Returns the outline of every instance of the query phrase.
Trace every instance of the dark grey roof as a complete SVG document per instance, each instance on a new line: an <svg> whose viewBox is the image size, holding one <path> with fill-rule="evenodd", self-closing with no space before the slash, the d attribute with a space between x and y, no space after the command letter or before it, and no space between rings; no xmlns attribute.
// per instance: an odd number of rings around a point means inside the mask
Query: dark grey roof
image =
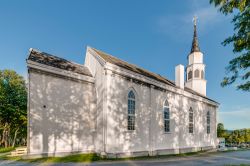
<svg viewBox="0 0 250 166"><path fill-rule="evenodd" d="M103 52L94 48L92 48L98 55L106 61L110 63L114 64L118 66L134 72L145 76L153 79L167 84L173 86L175 86L175 84L174 82L167 79L163 77L158 74L153 73L138 67L132 64L130 64L113 56Z"/></svg>
<svg viewBox="0 0 250 166"><path fill-rule="evenodd" d="M119 59L109 54L103 52L94 48L92 48L97 54L98 55L106 61L110 63L126 69L134 72L145 76L153 79L164 83L173 87L177 87L173 81L169 80L168 79L163 77L158 74L153 73L146 70L138 67L134 65ZM188 92L206 99L216 103L219 103L215 101L193 90L189 88L185 87L184 90Z"/></svg>
<svg viewBox="0 0 250 166"><path fill-rule="evenodd" d="M198 42L197 32L196 28L196 24L194 24L194 31L192 45L190 53L196 52L200 52L200 50Z"/></svg>
<svg viewBox="0 0 250 166"><path fill-rule="evenodd" d="M62 58L60 58L56 56L48 54L49 53L42 52L36 51L38 50L31 49L30 54L28 58L28 60L36 62L42 64L57 68L69 71L80 74L93 77L92 76L88 68L82 65L71 62Z"/></svg>

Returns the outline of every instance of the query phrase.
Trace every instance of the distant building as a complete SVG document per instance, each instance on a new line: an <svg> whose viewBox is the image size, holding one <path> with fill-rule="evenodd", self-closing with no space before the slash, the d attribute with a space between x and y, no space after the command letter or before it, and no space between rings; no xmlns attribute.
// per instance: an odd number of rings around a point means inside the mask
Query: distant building
<svg viewBox="0 0 250 166"><path fill-rule="evenodd" d="M52 55L32 49L27 60L28 70L29 91L28 96L29 100L28 107L28 155L43 155L50 156L79 152L87 153L91 152L114 157L169 154L189 152L215 148L217 144L216 126L217 122L216 118L218 103L206 96L205 64L203 62L203 55L199 48L195 23L194 28L194 34L191 51L188 57L188 64L186 68L186 80L184 75L185 71L183 64L175 67L175 82L126 62L96 49L88 47L84 65L74 63Z"/></svg>
<svg viewBox="0 0 250 166"><path fill-rule="evenodd" d="M221 138L223 137L219 138L218 139L218 148L225 148L225 138Z"/></svg>

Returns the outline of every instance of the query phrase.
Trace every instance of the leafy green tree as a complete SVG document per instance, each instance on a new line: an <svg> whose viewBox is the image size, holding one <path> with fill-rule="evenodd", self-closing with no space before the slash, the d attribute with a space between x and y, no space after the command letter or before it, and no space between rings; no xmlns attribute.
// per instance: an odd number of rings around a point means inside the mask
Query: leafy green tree
<svg viewBox="0 0 250 166"><path fill-rule="evenodd" d="M210 3L216 5L214 6L219 7L220 12L226 15L229 14L235 14L233 19L231 20L234 25L234 29L235 33L231 36L226 39L221 43L225 46L229 44L233 44L233 51L236 57L231 60L226 68L227 76L223 80L221 84L223 87L231 84L236 82L234 81L238 81L241 83L236 88L245 91L250 91L250 83L249 79L250 73L249 66L250 68L250 0L210 0Z"/></svg>
<svg viewBox="0 0 250 166"><path fill-rule="evenodd" d="M249 142L250 144L250 129L246 129L245 138L245 142Z"/></svg>
<svg viewBox="0 0 250 166"><path fill-rule="evenodd" d="M238 143L238 131L236 130L235 129L232 133L232 138L234 143Z"/></svg>
<svg viewBox="0 0 250 166"><path fill-rule="evenodd" d="M235 130L230 134L229 135L226 139L226 141L231 143L231 142L239 144L244 143L250 142L250 129L242 129L238 130Z"/></svg>
<svg viewBox="0 0 250 166"><path fill-rule="evenodd" d="M18 75L15 71L9 70L0 70L0 128L1 136L0 145L1 145L5 147L11 146L15 146L15 142L18 135L24 135L24 133L20 133L19 131L26 132L27 116L27 91L25 81L22 76Z"/></svg>
<svg viewBox="0 0 250 166"><path fill-rule="evenodd" d="M225 137L226 135L226 131L223 124L222 123L218 123L217 128L217 137Z"/></svg>
<svg viewBox="0 0 250 166"><path fill-rule="evenodd" d="M229 134L227 138L225 139L227 143L230 143L230 145L233 141L232 134Z"/></svg>
<svg viewBox="0 0 250 166"><path fill-rule="evenodd" d="M240 130L238 131L238 135L237 142L238 144L243 143L245 142L244 135L244 130Z"/></svg>

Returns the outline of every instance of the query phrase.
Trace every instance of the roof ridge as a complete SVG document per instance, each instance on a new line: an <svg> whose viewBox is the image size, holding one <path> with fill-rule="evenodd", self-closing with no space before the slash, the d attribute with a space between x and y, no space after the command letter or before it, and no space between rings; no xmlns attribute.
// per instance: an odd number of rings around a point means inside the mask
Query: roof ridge
<svg viewBox="0 0 250 166"><path fill-rule="evenodd" d="M121 59L118 58L110 54L105 52L92 47L92 48L99 56L101 55L97 52L99 52L106 55L106 56L110 56L110 57L115 59L119 61L121 61L127 64L128 65L133 65L131 66L136 67L137 70L143 70L143 71L152 75L155 77L156 77L156 78L152 78L155 79L157 80L157 76L158 77L160 77L160 78L165 80L166 82L164 83L169 82L167 83L175 85L174 81L170 80L167 78L157 73L152 72L148 70L138 66L130 63ZM148 76L147 76L147 77L151 78ZM146 74L141 74L144 75ZM110 61L109 63L111 63ZM135 70L134 72L136 72ZM159 81L159 78L158 80Z"/></svg>
<svg viewBox="0 0 250 166"><path fill-rule="evenodd" d="M94 48L94 51L98 51L103 53L109 56L111 56L111 57L126 63L134 66L139 68L141 68L136 65L128 62L122 59L120 59L110 54L98 49L92 47L93 50Z"/></svg>

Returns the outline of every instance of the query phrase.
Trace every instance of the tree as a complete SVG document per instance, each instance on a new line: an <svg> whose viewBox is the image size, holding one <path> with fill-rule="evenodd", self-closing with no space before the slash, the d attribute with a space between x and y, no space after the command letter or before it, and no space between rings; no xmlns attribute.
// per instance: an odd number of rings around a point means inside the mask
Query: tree
<svg viewBox="0 0 250 166"><path fill-rule="evenodd" d="M221 44L225 46L232 43L233 45L233 52L237 56L231 60L230 60L229 64L226 68L227 76L223 80L221 84L223 87L239 81L241 83L236 88L245 91L250 91L250 83L249 79L250 73L249 67L250 68L250 0L210 0L210 3L216 5L214 6L219 7L220 12L226 15L229 14L236 13L231 21L234 25L234 29L235 33L231 36L224 40Z"/></svg>
<svg viewBox="0 0 250 166"><path fill-rule="evenodd" d="M5 147L11 146L15 146L15 142L18 135L18 134L22 135L25 133L21 133L18 131L26 132L27 116L27 91L25 81L22 76L18 75L15 71L9 70L0 70L0 128L1 136L0 145L4 146Z"/></svg>
<svg viewBox="0 0 250 166"><path fill-rule="evenodd" d="M245 142L246 142L250 143L250 129L246 129L246 131Z"/></svg>
<svg viewBox="0 0 250 166"><path fill-rule="evenodd" d="M250 127L249 129L245 129L233 130L232 131L228 130L225 129L223 124L222 123L218 123L217 128L217 137L221 137L225 138L226 142L231 144L232 146L232 143L235 144L241 145L243 143L250 143Z"/></svg>
<svg viewBox="0 0 250 166"><path fill-rule="evenodd" d="M232 143L233 141L232 134L229 134L227 138L225 139L227 143L233 144Z"/></svg>
<svg viewBox="0 0 250 166"><path fill-rule="evenodd" d="M231 142L239 144L244 143L248 143L250 140L250 129L242 129L238 130L235 130L229 134L227 138L226 139L227 142Z"/></svg>
<svg viewBox="0 0 250 166"><path fill-rule="evenodd" d="M217 137L225 137L226 135L226 131L223 124L222 123L218 123L217 128Z"/></svg>

